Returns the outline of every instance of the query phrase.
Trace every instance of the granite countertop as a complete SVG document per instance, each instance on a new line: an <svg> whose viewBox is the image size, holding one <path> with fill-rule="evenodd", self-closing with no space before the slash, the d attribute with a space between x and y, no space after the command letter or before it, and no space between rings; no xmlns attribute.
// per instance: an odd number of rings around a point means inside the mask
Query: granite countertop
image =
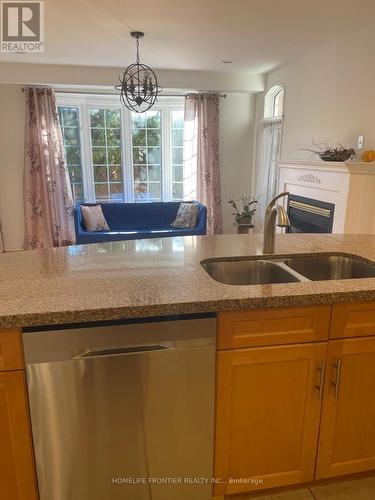
<svg viewBox="0 0 375 500"><path fill-rule="evenodd" d="M262 235L220 235L216 236L183 237L128 241L68 247L64 248L0 254L0 327L20 327L168 315L301 305L375 300L375 278L351 280L311 282L248 286L235 286L218 283L211 278L199 264L202 259L217 257L244 256L261 256ZM276 236L276 255L335 252L358 255L366 259L375 261L375 235L333 235L289 234Z"/></svg>

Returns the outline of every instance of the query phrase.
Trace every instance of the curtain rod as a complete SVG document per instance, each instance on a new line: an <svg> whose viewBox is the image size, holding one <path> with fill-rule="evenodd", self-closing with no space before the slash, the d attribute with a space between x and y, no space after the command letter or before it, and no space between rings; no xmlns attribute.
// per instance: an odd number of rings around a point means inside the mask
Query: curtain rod
<svg viewBox="0 0 375 500"><path fill-rule="evenodd" d="M102 95L119 96L119 93L111 92L97 92L77 90L66 90L57 88L54 92L61 94L66 94L89 95ZM204 93L211 94L217 94L217 92L209 91L191 91L191 92L171 94L161 94L157 97L184 97L190 94L200 94ZM23 92L28 88L41 88L41 86L29 86L21 88ZM227 94L225 93L220 93L218 97L226 99Z"/></svg>

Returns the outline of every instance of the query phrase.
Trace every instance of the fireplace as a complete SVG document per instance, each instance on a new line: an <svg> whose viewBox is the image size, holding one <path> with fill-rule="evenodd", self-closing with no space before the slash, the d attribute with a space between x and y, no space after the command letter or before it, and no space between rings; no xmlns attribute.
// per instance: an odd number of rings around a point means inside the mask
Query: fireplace
<svg viewBox="0 0 375 500"><path fill-rule="evenodd" d="M290 221L290 226L286 231L290 233L332 233L334 214L335 205L333 204L310 198L290 194L288 198L288 214Z"/></svg>

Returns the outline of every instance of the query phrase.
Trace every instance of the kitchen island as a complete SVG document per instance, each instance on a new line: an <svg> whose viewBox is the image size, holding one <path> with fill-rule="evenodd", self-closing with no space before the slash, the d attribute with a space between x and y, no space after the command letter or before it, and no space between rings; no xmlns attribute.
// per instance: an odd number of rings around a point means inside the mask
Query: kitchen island
<svg viewBox="0 0 375 500"><path fill-rule="evenodd" d="M0 417L7 425L2 426L0 462L7 465L0 479L10 500L34 500L38 498L25 377L25 363L22 340L22 329L32 338L34 329L56 329L56 339L63 339L65 329L83 328L89 324L92 328L134 320L193 321L207 313L216 322L215 452L212 493L217 496L298 484L355 473L375 470L375 407L371 396L375 391L375 278L297 282L261 285L229 285L213 280L201 265L201 260L227 257L275 260L280 257L333 254L356 256L366 261L375 261L375 235L301 235L277 235L275 255L262 255L262 237L258 235L229 235L126 241L0 255ZM52 330L48 349L56 350Z"/></svg>
<svg viewBox="0 0 375 500"><path fill-rule="evenodd" d="M0 328L73 323L95 321L248 309L375 300L375 278L352 280L277 284L273 285L232 286L216 282L205 272L200 263L204 259L219 257L262 257L262 235L220 235L214 236L125 241L5 254L0 255ZM344 253L375 261L375 235L335 235L289 234L276 236L276 256L286 256L294 254Z"/></svg>

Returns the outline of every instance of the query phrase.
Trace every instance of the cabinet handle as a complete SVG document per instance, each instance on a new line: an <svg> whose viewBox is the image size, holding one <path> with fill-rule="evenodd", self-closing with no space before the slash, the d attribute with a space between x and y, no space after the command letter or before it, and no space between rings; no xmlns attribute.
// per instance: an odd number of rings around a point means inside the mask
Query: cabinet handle
<svg viewBox="0 0 375 500"><path fill-rule="evenodd" d="M320 372L320 380L319 385L314 386L316 387L316 388L319 392L319 400L322 400L323 396L324 385L324 381L326 368L326 362L324 361L322 361L320 366L318 369Z"/></svg>
<svg viewBox="0 0 375 500"><path fill-rule="evenodd" d="M336 377L335 382L331 382L331 383L335 390L334 394L336 399L338 398L340 381L341 377L341 370L342 360L340 359L338 359L336 363L333 363L333 366L336 370Z"/></svg>

